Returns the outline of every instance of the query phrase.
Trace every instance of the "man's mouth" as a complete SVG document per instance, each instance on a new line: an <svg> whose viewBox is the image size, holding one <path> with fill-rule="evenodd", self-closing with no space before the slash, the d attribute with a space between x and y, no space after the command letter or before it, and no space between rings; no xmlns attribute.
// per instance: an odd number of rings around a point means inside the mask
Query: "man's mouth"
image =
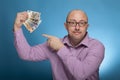
<svg viewBox="0 0 120 80"><path fill-rule="evenodd" d="M77 35L81 33L82 32L72 32Z"/></svg>

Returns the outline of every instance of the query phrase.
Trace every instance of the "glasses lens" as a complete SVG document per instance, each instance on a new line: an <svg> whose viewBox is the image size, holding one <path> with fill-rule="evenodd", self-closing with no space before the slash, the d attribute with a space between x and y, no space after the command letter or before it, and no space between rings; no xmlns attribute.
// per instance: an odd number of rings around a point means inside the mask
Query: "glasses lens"
<svg viewBox="0 0 120 80"><path fill-rule="evenodd" d="M81 26L84 26L88 23L86 21L82 21L78 23L80 27Z"/></svg>
<svg viewBox="0 0 120 80"><path fill-rule="evenodd" d="M74 26L72 27L76 26L76 22L72 21L69 21L67 22L69 26Z"/></svg>

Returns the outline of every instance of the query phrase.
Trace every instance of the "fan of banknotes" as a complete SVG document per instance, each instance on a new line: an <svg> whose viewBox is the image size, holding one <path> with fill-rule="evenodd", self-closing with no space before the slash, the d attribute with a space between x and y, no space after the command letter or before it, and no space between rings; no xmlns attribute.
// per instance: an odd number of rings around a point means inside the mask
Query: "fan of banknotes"
<svg viewBox="0 0 120 80"><path fill-rule="evenodd" d="M40 17L41 13L35 11L29 10L27 10L28 15L28 19L23 23L28 31L30 31L30 33L31 33L38 28L38 27L41 22L41 21Z"/></svg>

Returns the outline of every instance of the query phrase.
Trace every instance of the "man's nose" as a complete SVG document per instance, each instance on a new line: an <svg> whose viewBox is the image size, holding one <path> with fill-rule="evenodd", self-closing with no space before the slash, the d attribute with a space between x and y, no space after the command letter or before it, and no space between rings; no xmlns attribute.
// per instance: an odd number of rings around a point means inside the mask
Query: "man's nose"
<svg viewBox="0 0 120 80"><path fill-rule="evenodd" d="M76 30L79 30L80 28L81 27L77 24L75 27Z"/></svg>

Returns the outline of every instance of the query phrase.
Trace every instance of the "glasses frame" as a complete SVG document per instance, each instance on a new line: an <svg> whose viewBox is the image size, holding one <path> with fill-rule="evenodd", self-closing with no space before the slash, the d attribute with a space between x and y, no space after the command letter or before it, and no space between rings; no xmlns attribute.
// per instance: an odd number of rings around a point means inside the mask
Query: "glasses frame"
<svg viewBox="0 0 120 80"><path fill-rule="evenodd" d="M78 23L78 26L82 27L86 25L87 24L89 23L87 21L83 21L83 20L79 22L73 21L66 21L67 24L72 27L76 27Z"/></svg>

